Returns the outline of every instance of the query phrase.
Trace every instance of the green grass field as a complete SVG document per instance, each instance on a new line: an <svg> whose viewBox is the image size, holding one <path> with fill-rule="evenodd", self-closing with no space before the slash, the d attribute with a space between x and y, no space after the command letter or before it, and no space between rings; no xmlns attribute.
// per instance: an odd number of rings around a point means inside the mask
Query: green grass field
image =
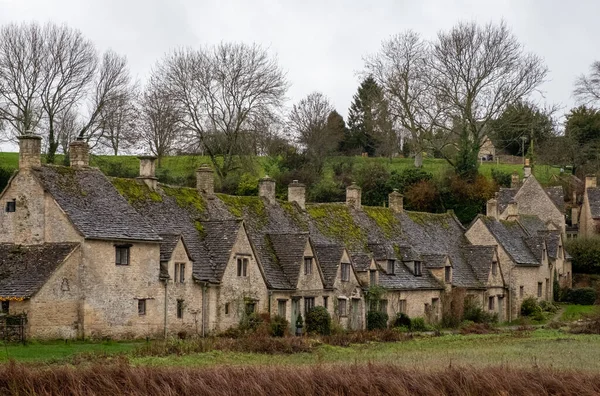
<svg viewBox="0 0 600 396"><path fill-rule="evenodd" d="M561 320L567 322L578 321L576 320L582 319L589 315L600 314L600 306L596 305L565 305Z"/></svg>

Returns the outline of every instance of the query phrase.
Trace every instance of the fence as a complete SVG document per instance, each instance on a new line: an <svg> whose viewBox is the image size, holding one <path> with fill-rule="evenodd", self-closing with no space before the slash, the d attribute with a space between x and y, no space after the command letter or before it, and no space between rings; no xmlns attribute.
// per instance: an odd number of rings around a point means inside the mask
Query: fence
<svg viewBox="0 0 600 396"><path fill-rule="evenodd" d="M26 315L0 315L0 339L5 342L18 342L25 343L26 339L26 328L27 319Z"/></svg>

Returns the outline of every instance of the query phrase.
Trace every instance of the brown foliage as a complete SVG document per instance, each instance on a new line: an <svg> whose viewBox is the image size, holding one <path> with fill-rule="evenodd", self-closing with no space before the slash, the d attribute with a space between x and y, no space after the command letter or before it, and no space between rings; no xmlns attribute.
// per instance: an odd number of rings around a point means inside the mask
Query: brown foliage
<svg viewBox="0 0 600 396"><path fill-rule="evenodd" d="M508 369L504 367L473 368L468 367L449 368L443 371L411 370L391 365L304 366L288 367L267 366L239 367L222 366L205 369L136 367L123 363L108 365L96 365L77 368L70 366L53 366L49 368L36 368L14 364L0 366L0 394L65 395L165 395L188 394L230 395L242 393L246 395L299 395L322 394L355 395L536 395L544 394L577 395L591 395L600 393L600 374L568 372L546 369Z"/></svg>
<svg viewBox="0 0 600 396"><path fill-rule="evenodd" d="M439 191L433 182L427 180L423 180L413 185L405 191L406 208L417 211L434 212L439 200Z"/></svg>
<svg viewBox="0 0 600 396"><path fill-rule="evenodd" d="M323 342L330 345L346 347L352 344L361 344L371 342L395 342L404 341L412 339L412 335L400 332L394 329L382 329L384 330L361 331L357 331L345 333L341 333L328 336L324 336L320 338Z"/></svg>
<svg viewBox="0 0 600 396"><path fill-rule="evenodd" d="M570 332L576 334L600 334L600 314L596 314L594 315L590 315L581 321L573 324L570 329Z"/></svg>
<svg viewBox="0 0 600 396"><path fill-rule="evenodd" d="M499 332L488 323L472 323L460 329L460 333L464 335L469 334L485 334L495 333Z"/></svg>

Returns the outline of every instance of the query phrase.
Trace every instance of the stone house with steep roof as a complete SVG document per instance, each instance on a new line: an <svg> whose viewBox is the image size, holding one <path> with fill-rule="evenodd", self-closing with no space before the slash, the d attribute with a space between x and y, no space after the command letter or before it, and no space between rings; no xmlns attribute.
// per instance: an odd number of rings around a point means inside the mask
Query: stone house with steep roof
<svg viewBox="0 0 600 396"><path fill-rule="evenodd" d="M600 188L597 187L597 180L596 176L586 176L583 198L583 202L581 206L579 218L579 235L582 237L587 238L595 236L600 234Z"/></svg>

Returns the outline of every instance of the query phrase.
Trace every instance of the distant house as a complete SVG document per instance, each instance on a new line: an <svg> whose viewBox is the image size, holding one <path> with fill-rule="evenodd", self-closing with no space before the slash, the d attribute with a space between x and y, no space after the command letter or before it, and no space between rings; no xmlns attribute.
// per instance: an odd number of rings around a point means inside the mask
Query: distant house
<svg viewBox="0 0 600 396"><path fill-rule="evenodd" d="M579 233L581 237L591 237L600 234L600 188L597 187L597 180L596 176L587 176L585 179L585 186L584 190L583 201L579 218Z"/></svg>
<svg viewBox="0 0 600 396"><path fill-rule="evenodd" d="M478 158L484 161L490 161L495 159L496 157L496 149L494 144L491 139L487 136L485 136L482 144L479 151Z"/></svg>

